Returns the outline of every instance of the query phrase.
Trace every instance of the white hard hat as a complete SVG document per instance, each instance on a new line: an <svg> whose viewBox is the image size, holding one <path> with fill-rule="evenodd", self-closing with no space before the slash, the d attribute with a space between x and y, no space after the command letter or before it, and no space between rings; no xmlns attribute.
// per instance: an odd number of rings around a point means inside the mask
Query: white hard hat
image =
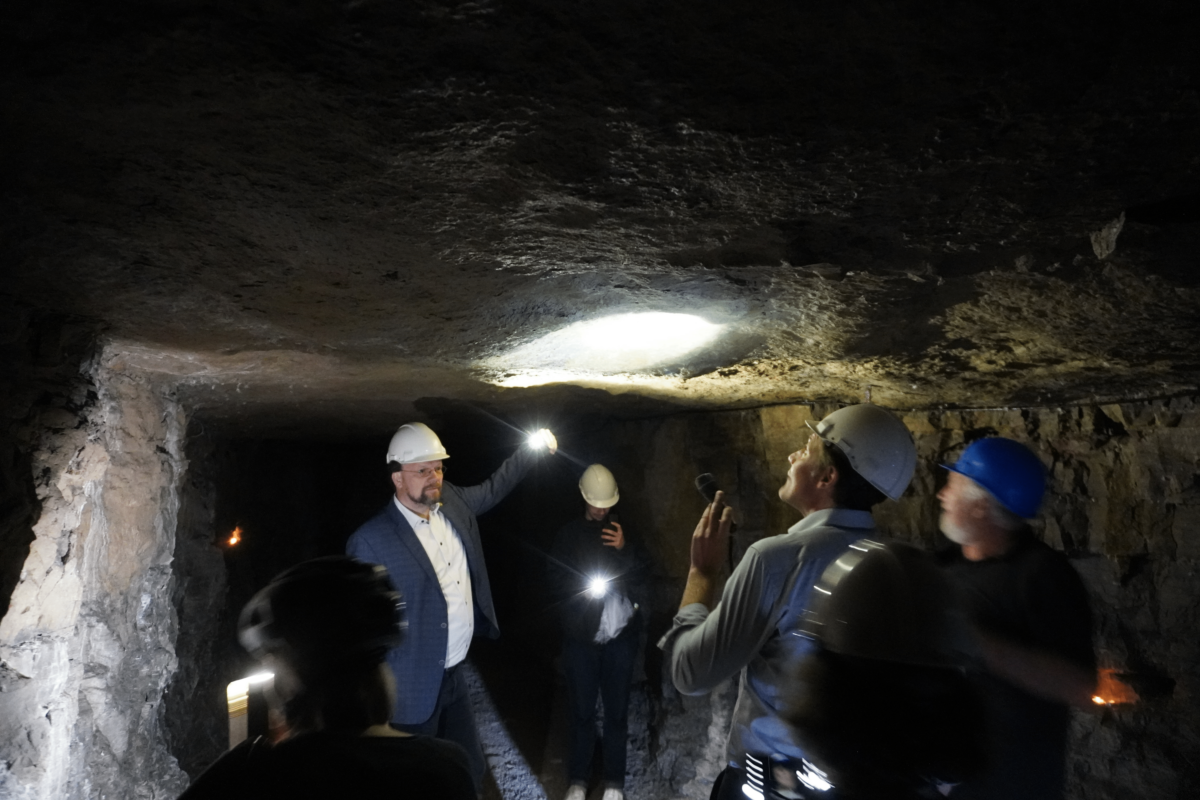
<svg viewBox="0 0 1200 800"><path fill-rule="evenodd" d="M618 502L619 496L617 484L611 472L601 464L591 464L584 472L579 483L581 493L586 502L591 506L599 508L610 508Z"/></svg>
<svg viewBox="0 0 1200 800"><path fill-rule="evenodd" d="M866 403L844 407L830 414L814 426L811 422L805 423L823 439L838 448L846 457L853 469L873 486L893 500L899 499L911 481L916 466L916 449L909 431L895 415L879 406Z"/></svg>
<svg viewBox="0 0 1200 800"><path fill-rule="evenodd" d="M389 445L386 463L395 463L405 464L444 460L449 458L439 438L427 425L418 422L402 425L393 436Z"/></svg>

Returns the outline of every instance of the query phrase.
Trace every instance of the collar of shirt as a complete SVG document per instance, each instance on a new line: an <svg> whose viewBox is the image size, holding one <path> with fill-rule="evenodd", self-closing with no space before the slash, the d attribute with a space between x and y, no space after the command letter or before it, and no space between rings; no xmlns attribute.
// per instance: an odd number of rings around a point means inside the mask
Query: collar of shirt
<svg viewBox="0 0 1200 800"><path fill-rule="evenodd" d="M393 495L393 501L399 510L413 529L415 531L420 524L428 524L429 520L418 515L400 502L398 498ZM440 509L442 504L438 503L435 507L430 510L430 515L436 514L440 515Z"/></svg>
<svg viewBox="0 0 1200 800"><path fill-rule="evenodd" d="M872 529L876 526L871 512L837 507L821 510L811 513L788 529L788 533L795 533L825 526L834 526L842 528L853 528Z"/></svg>

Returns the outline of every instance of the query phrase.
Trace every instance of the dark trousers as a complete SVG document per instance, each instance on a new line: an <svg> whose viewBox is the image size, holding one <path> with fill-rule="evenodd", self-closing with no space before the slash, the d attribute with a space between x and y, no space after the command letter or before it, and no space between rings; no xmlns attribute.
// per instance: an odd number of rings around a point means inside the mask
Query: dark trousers
<svg viewBox="0 0 1200 800"><path fill-rule="evenodd" d="M466 752L470 772L477 794L482 792L483 779L486 771L486 762L476 726L467 680L460 664L447 670L444 674L435 708L430 718L423 723L407 725L393 723L393 727L409 733L432 736L453 742L461 746Z"/></svg>
<svg viewBox="0 0 1200 800"><path fill-rule="evenodd" d="M604 783L608 787L624 789L628 728L628 705L633 664L639 647L639 621L636 615L616 638L602 645L565 637L562 662L567 684L570 712L570 746L568 774L570 783L586 783L590 776L591 760L595 742L595 715L597 692L602 699L604 712L602 743Z"/></svg>

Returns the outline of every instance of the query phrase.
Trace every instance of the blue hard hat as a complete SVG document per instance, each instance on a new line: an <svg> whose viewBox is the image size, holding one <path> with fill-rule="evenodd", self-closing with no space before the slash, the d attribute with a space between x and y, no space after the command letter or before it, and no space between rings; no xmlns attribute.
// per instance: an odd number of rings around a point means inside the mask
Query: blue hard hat
<svg viewBox="0 0 1200 800"><path fill-rule="evenodd" d="M1003 507L1022 518L1029 519L1036 515L1045 491L1046 470L1039 458L1026 446L1011 439L1000 437L990 437L977 440L967 447L954 465L941 465L946 469L963 475L986 489Z"/></svg>

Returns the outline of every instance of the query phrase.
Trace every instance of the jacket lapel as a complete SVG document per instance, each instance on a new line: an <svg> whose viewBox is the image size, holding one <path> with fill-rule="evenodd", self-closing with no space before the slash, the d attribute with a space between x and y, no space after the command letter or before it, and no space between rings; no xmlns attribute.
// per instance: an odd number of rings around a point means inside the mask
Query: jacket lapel
<svg viewBox="0 0 1200 800"><path fill-rule="evenodd" d="M430 581L437 585L438 579L431 562L423 546L405 517L396 506L395 501L389 501L387 506L389 516L396 528L399 540L406 546L415 562L421 566Z"/></svg>

